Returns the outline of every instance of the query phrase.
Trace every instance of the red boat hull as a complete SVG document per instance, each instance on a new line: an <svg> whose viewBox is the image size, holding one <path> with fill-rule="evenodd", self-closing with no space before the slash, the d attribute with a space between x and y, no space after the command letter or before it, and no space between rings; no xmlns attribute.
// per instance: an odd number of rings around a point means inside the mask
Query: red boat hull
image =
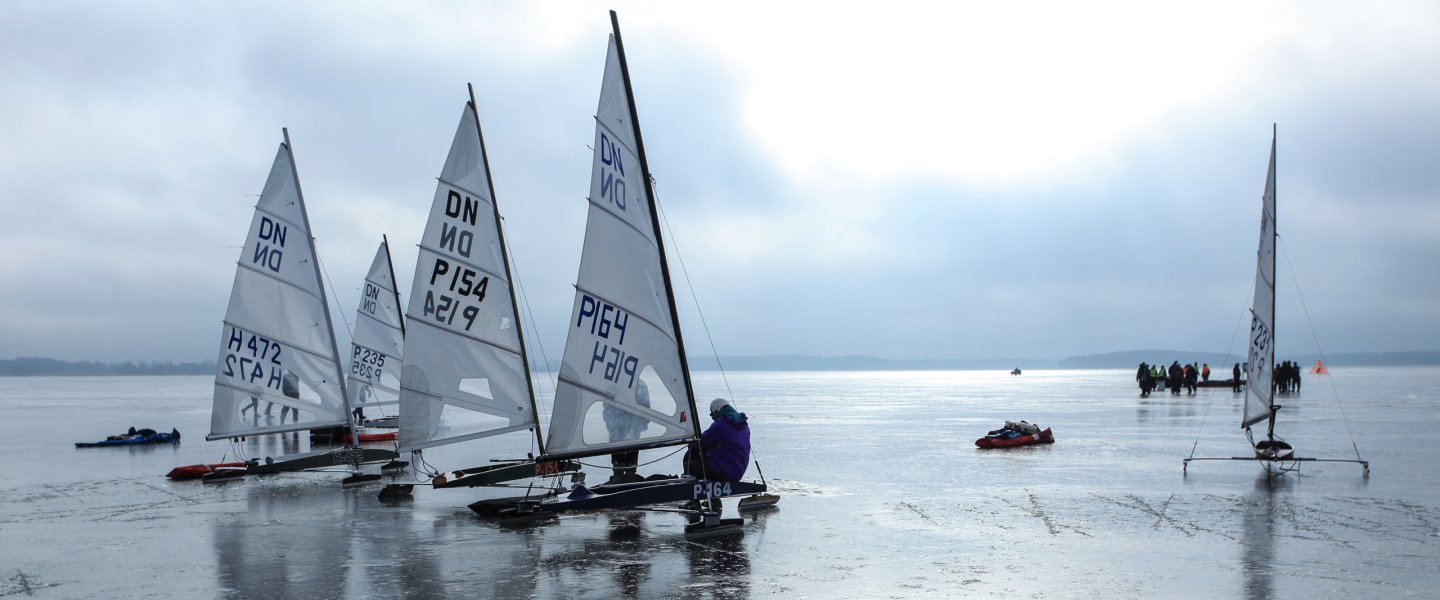
<svg viewBox="0 0 1440 600"><path fill-rule="evenodd" d="M396 432L390 431L391 432L375 433L362 433L358 434L359 441L363 443L372 442L377 442L392 441L396 440L397 436Z"/></svg>
<svg viewBox="0 0 1440 600"><path fill-rule="evenodd" d="M165 476L171 479L178 480L199 479L205 475L214 471L218 468L229 467L245 467L245 462L228 462L230 463L200 464L176 467Z"/></svg>
<svg viewBox="0 0 1440 600"><path fill-rule="evenodd" d="M1018 436L1013 438L1004 439L984 437L976 440L975 445L980 448L1003 448L1028 445L1042 443L1054 443L1054 438L1050 428L1047 428L1035 434Z"/></svg>

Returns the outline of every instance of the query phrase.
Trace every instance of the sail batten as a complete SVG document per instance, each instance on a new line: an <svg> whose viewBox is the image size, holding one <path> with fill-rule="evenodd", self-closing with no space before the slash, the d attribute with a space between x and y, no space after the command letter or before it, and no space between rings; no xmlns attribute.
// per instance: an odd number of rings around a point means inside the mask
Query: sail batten
<svg viewBox="0 0 1440 600"><path fill-rule="evenodd" d="M536 420L511 280L481 136L473 104L466 103L437 185L419 251L406 315L409 326L400 381L399 446L405 452L536 428Z"/></svg>
<svg viewBox="0 0 1440 600"><path fill-rule="evenodd" d="M388 407L399 403L399 373L404 347L403 318L398 302L398 296L387 242L381 241L363 283L361 298L356 310L356 324L352 340L347 377L351 394L350 408Z"/></svg>
<svg viewBox="0 0 1440 600"><path fill-rule="evenodd" d="M698 437L694 402L683 350L644 153L618 35L618 24L611 12L615 33L610 36L598 105L585 236L568 331L547 437L546 457L567 458L684 444Z"/></svg>
<svg viewBox="0 0 1440 600"><path fill-rule="evenodd" d="M222 326L213 398L211 430L206 439L220 439L342 425L348 422L344 385L314 246L287 134L287 143L280 144L254 213L237 265L229 302ZM283 408L278 416L270 411L276 403ZM287 408L297 409L294 415L287 415Z"/></svg>

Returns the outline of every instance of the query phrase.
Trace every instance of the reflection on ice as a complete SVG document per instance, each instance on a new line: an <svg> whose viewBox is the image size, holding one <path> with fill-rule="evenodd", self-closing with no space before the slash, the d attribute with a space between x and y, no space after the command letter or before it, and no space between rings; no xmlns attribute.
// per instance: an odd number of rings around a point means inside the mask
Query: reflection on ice
<svg viewBox="0 0 1440 600"><path fill-rule="evenodd" d="M0 413L25 417L0 421L0 595L48 597L169 597L430 598L608 598L977 597L1013 593L1016 583L1070 597L1206 597L1427 597L1440 582L1433 568L1440 529L1440 428L1419 426L1397 437L1394 424L1434 422L1440 369L1332 370L1334 384L1347 398L1349 426L1376 470L1367 481L1349 464L1306 464L1303 471L1272 478L1252 462L1211 462L1182 478L1180 461L1195 445L1216 456L1247 454L1230 395L1136 399L1131 374L1123 371L1027 371L1023 377L977 373L731 373L728 382L754 423L753 443L781 507L745 516L743 535L687 541L682 514L631 512L570 514L526 525L504 526L478 519L465 506L477 500L516 494L515 490L417 488L411 501L387 505L375 499L379 486L342 489L333 473L248 478L221 486L166 481L162 475L175 465L218 462L232 446L200 441L207 426L212 378L0 379ZM1295 445L1319 455L1349 452L1346 422L1316 390L1288 401L1304 408L1286 432ZM1053 426L1058 441L1037 451L977 451L971 441L998 422L1020 418ZM187 437L177 446L80 452L67 445L133 424L179 428ZM467 466L517 454L516 438L435 448L434 463ZM302 433L246 439L241 448L249 455L289 454L309 449ZM697 393L724 386L716 374L699 374ZM677 455L646 468L678 473ZM593 480L609 477L609 464L585 467ZM73 423L67 437L35 423ZM163 588L136 573L166 572ZM663 457L646 451L641 462Z"/></svg>

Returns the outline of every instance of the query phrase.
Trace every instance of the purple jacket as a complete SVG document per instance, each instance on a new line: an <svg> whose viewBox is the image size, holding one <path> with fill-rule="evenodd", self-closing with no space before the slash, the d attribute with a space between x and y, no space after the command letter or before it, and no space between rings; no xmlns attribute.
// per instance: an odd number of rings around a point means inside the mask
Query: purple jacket
<svg viewBox="0 0 1440 600"><path fill-rule="evenodd" d="M714 479L730 481L737 481L742 478L748 466L750 450L750 432L746 415L732 410L725 411L704 431L701 438L705 453L707 474Z"/></svg>

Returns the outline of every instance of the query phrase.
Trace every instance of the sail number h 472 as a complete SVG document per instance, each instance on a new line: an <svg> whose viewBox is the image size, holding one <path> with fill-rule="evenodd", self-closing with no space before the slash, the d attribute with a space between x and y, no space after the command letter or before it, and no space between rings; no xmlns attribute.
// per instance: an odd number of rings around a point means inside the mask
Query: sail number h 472
<svg viewBox="0 0 1440 600"><path fill-rule="evenodd" d="M582 293L575 328L588 329L588 333L595 337L592 358L588 372L593 375L599 367L603 379L619 384L623 376L627 377L626 388L633 387L638 369L639 359L623 349L630 313L605 301Z"/></svg>
<svg viewBox="0 0 1440 600"><path fill-rule="evenodd" d="M231 326L227 335L226 352L222 366L222 375L252 385L262 381L266 387L280 391L283 367L281 359L283 349L280 343Z"/></svg>

